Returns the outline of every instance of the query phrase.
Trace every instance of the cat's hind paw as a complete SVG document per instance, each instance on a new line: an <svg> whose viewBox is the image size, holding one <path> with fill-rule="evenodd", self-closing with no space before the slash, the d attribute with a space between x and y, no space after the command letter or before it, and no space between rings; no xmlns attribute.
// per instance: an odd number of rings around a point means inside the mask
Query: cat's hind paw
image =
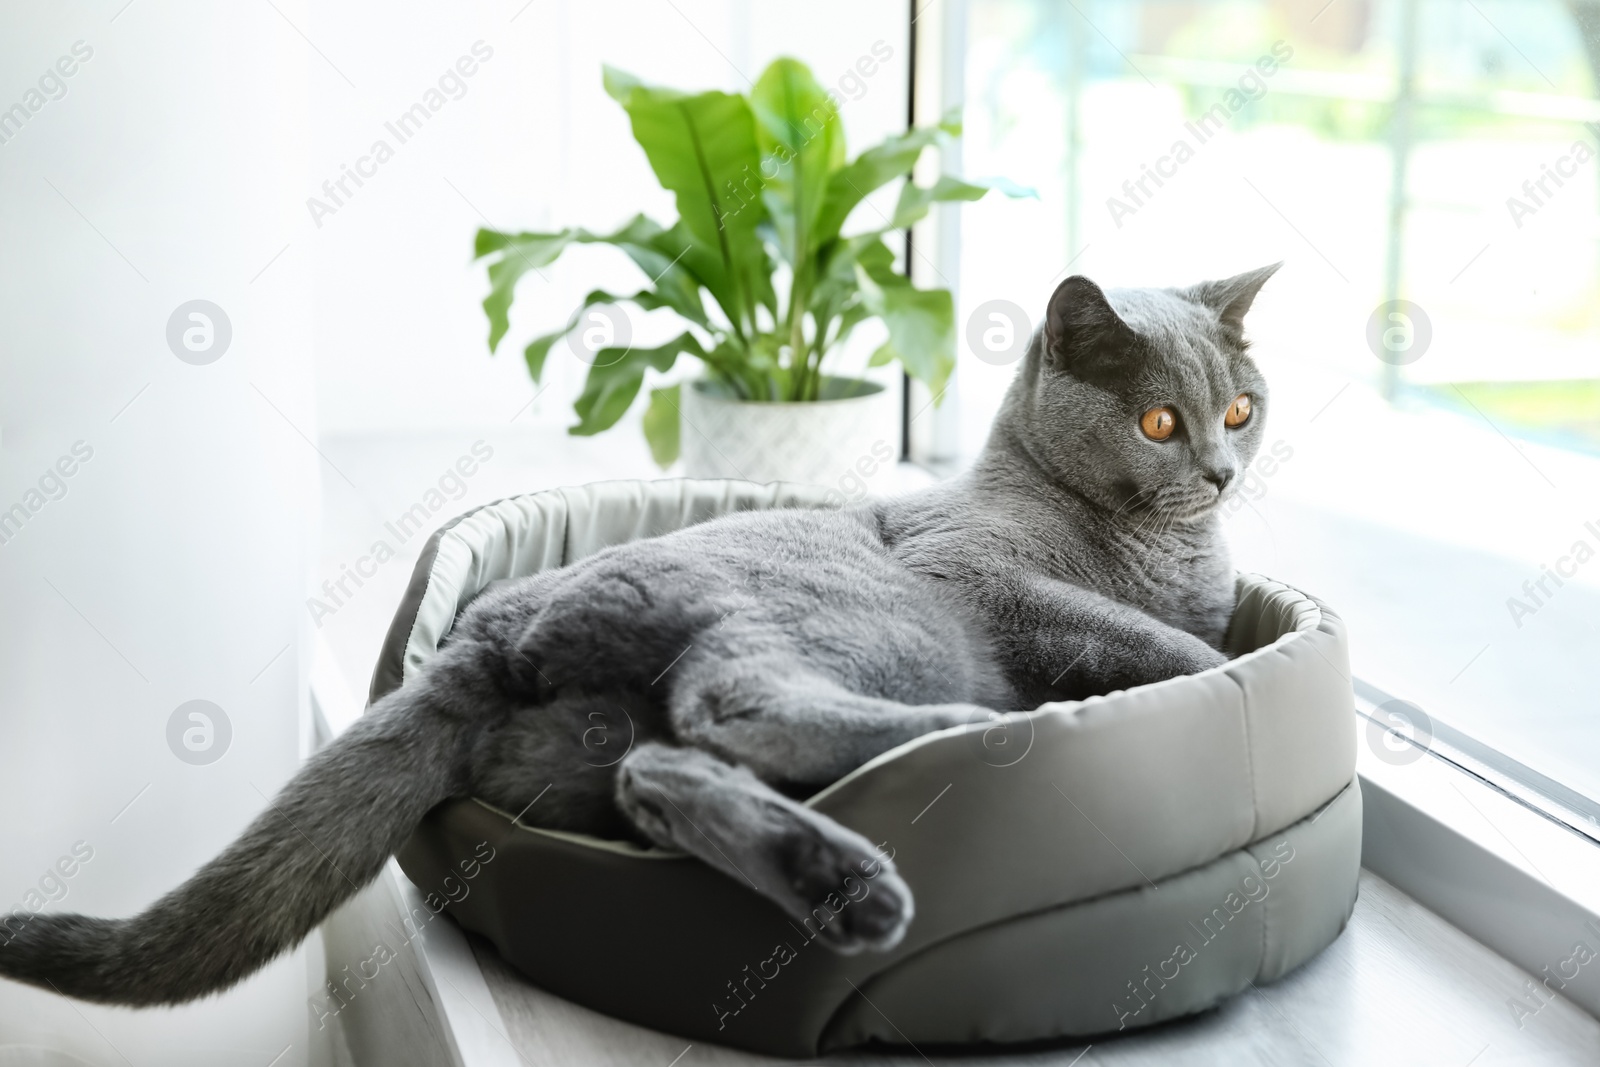
<svg viewBox="0 0 1600 1067"><path fill-rule="evenodd" d="M916 912L912 892L888 860L851 842L811 841L791 858L795 866L789 883L797 896L790 902L808 937L814 937L836 952L849 955L864 951L886 952L900 944Z"/></svg>

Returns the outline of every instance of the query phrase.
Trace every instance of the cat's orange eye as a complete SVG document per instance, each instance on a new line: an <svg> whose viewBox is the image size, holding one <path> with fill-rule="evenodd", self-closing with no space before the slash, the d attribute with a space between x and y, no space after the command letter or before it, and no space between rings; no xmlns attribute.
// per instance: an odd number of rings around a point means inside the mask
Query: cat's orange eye
<svg viewBox="0 0 1600 1067"><path fill-rule="evenodd" d="M1249 394L1241 394L1234 399L1225 416L1225 425L1230 428L1237 428L1248 421L1252 412L1252 403Z"/></svg>
<svg viewBox="0 0 1600 1067"><path fill-rule="evenodd" d="M1170 408L1163 406L1150 409L1143 414L1140 421L1141 430L1150 440L1160 441L1165 440L1173 434L1176 426L1176 415Z"/></svg>

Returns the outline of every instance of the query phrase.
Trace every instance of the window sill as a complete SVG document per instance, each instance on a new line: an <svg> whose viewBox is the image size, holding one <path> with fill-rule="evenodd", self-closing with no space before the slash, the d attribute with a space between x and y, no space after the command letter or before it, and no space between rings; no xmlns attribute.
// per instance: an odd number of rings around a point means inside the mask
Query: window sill
<svg viewBox="0 0 1600 1067"><path fill-rule="evenodd" d="M1600 955L1586 964L1573 963L1579 943L1600 954L1600 850L1586 834L1561 824L1561 815L1540 814L1528 802L1417 748L1397 755L1369 742L1369 720L1358 715L1358 768L1364 795L1363 865L1589 1012L1600 1017ZM1358 695L1357 707L1370 714L1374 704ZM1541 1002L1530 991L1526 1006L1533 1012Z"/></svg>

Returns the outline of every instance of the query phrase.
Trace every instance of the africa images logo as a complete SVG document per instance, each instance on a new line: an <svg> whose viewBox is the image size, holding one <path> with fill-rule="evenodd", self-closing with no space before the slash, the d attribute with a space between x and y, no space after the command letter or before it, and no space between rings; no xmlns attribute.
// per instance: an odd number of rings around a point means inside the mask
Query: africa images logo
<svg viewBox="0 0 1600 1067"><path fill-rule="evenodd" d="M9 544L30 520L49 503L64 498L69 490L68 480L95 455L93 447L84 440L73 442L69 455L63 455L39 477L35 487L28 488L17 502L0 511L0 545Z"/></svg>

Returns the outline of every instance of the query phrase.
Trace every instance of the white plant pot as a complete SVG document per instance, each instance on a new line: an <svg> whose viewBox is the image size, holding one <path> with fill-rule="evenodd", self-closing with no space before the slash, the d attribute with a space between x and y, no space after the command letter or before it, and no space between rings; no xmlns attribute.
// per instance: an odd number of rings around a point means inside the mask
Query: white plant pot
<svg viewBox="0 0 1600 1067"><path fill-rule="evenodd" d="M737 400L719 391L717 384L704 380L689 381L681 392L681 456L686 476L694 478L737 478L758 482L787 481L842 488L853 484L863 470L893 463L899 452L899 435L894 414L894 395L876 383L830 377L824 381L823 399L810 402L757 402Z"/></svg>

